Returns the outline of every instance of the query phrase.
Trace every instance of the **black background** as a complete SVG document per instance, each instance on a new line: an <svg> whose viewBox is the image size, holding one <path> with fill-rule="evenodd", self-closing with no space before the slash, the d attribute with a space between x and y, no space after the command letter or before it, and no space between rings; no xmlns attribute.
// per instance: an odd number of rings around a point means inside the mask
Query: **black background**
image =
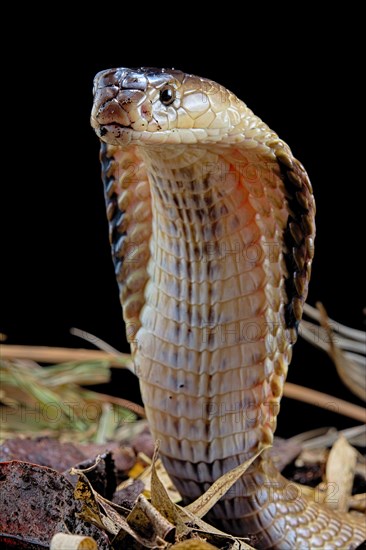
<svg viewBox="0 0 366 550"><path fill-rule="evenodd" d="M358 113L355 59L357 44L340 31L350 23L339 13L337 21L319 20L318 14L298 15L290 22L268 20L264 27L260 14L242 24L225 14L214 21L195 24L195 13L185 21L154 18L154 7L147 13L123 13L108 13L106 5L91 24L75 22L71 16L59 25L33 25L27 34L13 32L20 54L13 53L5 75L3 113L11 120L4 128L7 145L3 146L3 173L9 171L2 184L2 246L1 331L8 336L7 343L80 347L93 347L68 334L73 326L95 334L120 350L127 351L109 247L98 156L98 140L89 126L93 76L97 71L114 66L142 66L173 67L216 80L233 91L288 143L307 169L313 184L318 209L316 251L309 302L322 301L330 314L339 321L359 328L363 327L363 271L360 266L364 243L363 224L365 207L360 192L364 176L356 139ZM332 365L326 356L300 341L296 346L288 379L361 404L339 381ZM278 433L288 435L320 425L335 425L342 428L356 423L335 414L284 399ZM117 372L110 392L138 400L138 384L131 374ZM140 26L131 25L132 15L140 20Z"/></svg>

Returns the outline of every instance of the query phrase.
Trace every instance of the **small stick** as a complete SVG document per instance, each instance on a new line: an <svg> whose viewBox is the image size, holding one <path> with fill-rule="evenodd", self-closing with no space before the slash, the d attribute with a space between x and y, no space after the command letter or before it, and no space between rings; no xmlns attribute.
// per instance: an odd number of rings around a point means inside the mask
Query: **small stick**
<svg viewBox="0 0 366 550"><path fill-rule="evenodd" d="M121 353L118 356L107 352L96 350L79 349L55 347L39 346L3 345L1 345L0 357L4 359L29 359L43 363L83 362L92 361L108 361L113 367L122 368L127 368L132 369L132 361L130 355Z"/></svg>
<svg viewBox="0 0 366 550"><path fill-rule="evenodd" d="M308 388L287 382L284 387L284 396L311 404L311 405L320 407L333 412L352 418L366 424L366 410L362 407L330 395Z"/></svg>

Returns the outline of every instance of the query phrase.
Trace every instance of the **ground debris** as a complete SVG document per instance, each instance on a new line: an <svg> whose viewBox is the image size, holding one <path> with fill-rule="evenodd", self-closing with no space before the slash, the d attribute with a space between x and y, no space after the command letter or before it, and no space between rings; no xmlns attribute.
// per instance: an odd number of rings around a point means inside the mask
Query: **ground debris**
<svg viewBox="0 0 366 550"><path fill-rule="evenodd" d="M89 536L95 539L100 550L106 550L110 548L106 534L95 526L86 523L77 515L81 510L81 505L73 496L73 487L63 475L50 468L20 461L12 461L0 463L0 492L1 496L0 529L0 540L7 548L22 548L27 549L48 548L54 534L61 532Z"/></svg>
<svg viewBox="0 0 366 550"><path fill-rule="evenodd" d="M27 462L49 467L61 473L67 473L70 468L79 465L87 466L88 461L92 463L97 455L110 451L116 467L117 479L125 477L134 465L137 459L136 454L132 447L133 441L129 447L125 446L123 447L117 442L111 442L103 444L90 443L84 444L82 443L62 442L57 439L45 436L34 438L17 437L12 439L8 439L0 445L0 462L15 460Z"/></svg>

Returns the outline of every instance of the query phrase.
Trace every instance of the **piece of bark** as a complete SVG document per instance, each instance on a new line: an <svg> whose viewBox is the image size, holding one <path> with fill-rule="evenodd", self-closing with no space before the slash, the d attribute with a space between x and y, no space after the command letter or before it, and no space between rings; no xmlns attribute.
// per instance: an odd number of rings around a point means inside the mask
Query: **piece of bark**
<svg viewBox="0 0 366 550"><path fill-rule="evenodd" d="M8 547L29 549L42 548L48 548L54 534L60 532L68 532L73 534L89 536L95 539L100 550L108 550L110 546L106 534L93 525L86 523L76 515L81 511L81 503L74 499L74 489L67 479L61 474L50 468L20 461L13 461L0 463L0 496L1 500L0 513L0 540Z"/></svg>

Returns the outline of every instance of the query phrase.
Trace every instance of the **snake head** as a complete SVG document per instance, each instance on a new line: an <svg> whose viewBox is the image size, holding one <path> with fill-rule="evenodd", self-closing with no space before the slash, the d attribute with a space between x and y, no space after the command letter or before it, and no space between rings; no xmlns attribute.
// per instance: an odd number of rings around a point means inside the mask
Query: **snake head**
<svg viewBox="0 0 366 550"><path fill-rule="evenodd" d="M236 96L215 82L172 69L141 68L137 69L118 68L99 72L94 79L94 101L91 119L91 124L100 138L109 144L123 146L131 143L139 145L162 143L170 144L208 142L219 142L231 135L238 135L238 127L247 108Z"/></svg>

